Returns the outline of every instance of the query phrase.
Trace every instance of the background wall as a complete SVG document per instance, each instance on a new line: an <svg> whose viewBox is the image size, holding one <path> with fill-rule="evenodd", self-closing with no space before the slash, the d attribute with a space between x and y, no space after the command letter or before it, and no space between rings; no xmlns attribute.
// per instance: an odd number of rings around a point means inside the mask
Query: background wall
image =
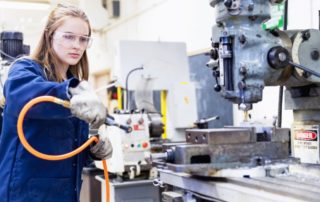
<svg viewBox="0 0 320 202"><path fill-rule="evenodd" d="M114 66L114 56L116 52L116 47L119 40L135 40L158 41L166 41L187 42L187 49L189 52L205 48L209 48L210 44L211 31L211 27L214 22L214 9L210 7L208 1L186 0L188 1L178 0L137 0L135 1L121 1L121 16L118 21L115 22L104 28L101 35L106 40L105 44L107 48L107 52L106 61L108 61L108 66Z"/></svg>

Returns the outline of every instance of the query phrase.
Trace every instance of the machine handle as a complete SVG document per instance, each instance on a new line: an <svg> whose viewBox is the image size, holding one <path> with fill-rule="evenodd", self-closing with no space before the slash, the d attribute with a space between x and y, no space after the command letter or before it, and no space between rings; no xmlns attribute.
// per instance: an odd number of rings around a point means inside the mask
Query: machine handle
<svg viewBox="0 0 320 202"><path fill-rule="evenodd" d="M289 64L295 66L295 67L305 71L306 72L311 74L320 78L320 73L313 70L302 65L295 63L291 61L289 61Z"/></svg>
<svg viewBox="0 0 320 202"><path fill-rule="evenodd" d="M113 117L109 115L108 114L105 120L105 124L108 126L114 126L118 127L123 130L127 133L133 132L132 131L132 127L130 126L123 125L116 122L115 122Z"/></svg>

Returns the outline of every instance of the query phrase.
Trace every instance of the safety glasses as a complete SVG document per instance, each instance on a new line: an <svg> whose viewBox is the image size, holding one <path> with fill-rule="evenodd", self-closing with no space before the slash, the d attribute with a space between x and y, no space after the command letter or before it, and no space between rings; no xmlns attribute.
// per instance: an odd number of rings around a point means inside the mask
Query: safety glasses
<svg viewBox="0 0 320 202"><path fill-rule="evenodd" d="M54 35L54 39L55 39L60 42L63 46L70 47L71 47L76 43L80 44L79 45L82 49L86 49L90 47L92 43L92 38L88 36L75 34L73 33L65 32L55 31Z"/></svg>

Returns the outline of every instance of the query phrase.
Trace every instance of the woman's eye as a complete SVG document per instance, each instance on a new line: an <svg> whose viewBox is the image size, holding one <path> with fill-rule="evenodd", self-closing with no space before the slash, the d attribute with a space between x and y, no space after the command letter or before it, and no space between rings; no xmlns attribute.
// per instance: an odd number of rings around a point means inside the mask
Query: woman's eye
<svg viewBox="0 0 320 202"><path fill-rule="evenodd" d="M88 37L80 37L80 42L86 43L90 40L89 39Z"/></svg>
<svg viewBox="0 0 320 202"><path fill-rule="evenodd" d="M70 35L67 34L63 35L63 38L70 40L75 40L75 36L74 35Z"/></svg>

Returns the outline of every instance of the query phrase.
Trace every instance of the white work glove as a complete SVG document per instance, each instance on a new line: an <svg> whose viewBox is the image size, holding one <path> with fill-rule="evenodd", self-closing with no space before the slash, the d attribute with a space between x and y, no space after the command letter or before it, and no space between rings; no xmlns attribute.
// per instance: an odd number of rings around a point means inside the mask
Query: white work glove
<svg viewBox="0 0 320 202"><path fill-rule="evenodd" d="M95 145L90 148L91 155L92 155L94 159L103 160L104 160L108 159L112 157L113 150L112 145L109 139L110 138L105 137L98 140L100 141Z"/></svg>
<svg viewBox="0 0 320 202"><path fill-rule="evenodd" d="M107 114L107 110L104 106L103 104L98 98L94 91L91 87L87 81L81 81L77 86L73 88L72 87L68 88L71 95L70 104L71 113L75 116L91 124L90 128L99 128L105 121L106 116Z"/></svg>

